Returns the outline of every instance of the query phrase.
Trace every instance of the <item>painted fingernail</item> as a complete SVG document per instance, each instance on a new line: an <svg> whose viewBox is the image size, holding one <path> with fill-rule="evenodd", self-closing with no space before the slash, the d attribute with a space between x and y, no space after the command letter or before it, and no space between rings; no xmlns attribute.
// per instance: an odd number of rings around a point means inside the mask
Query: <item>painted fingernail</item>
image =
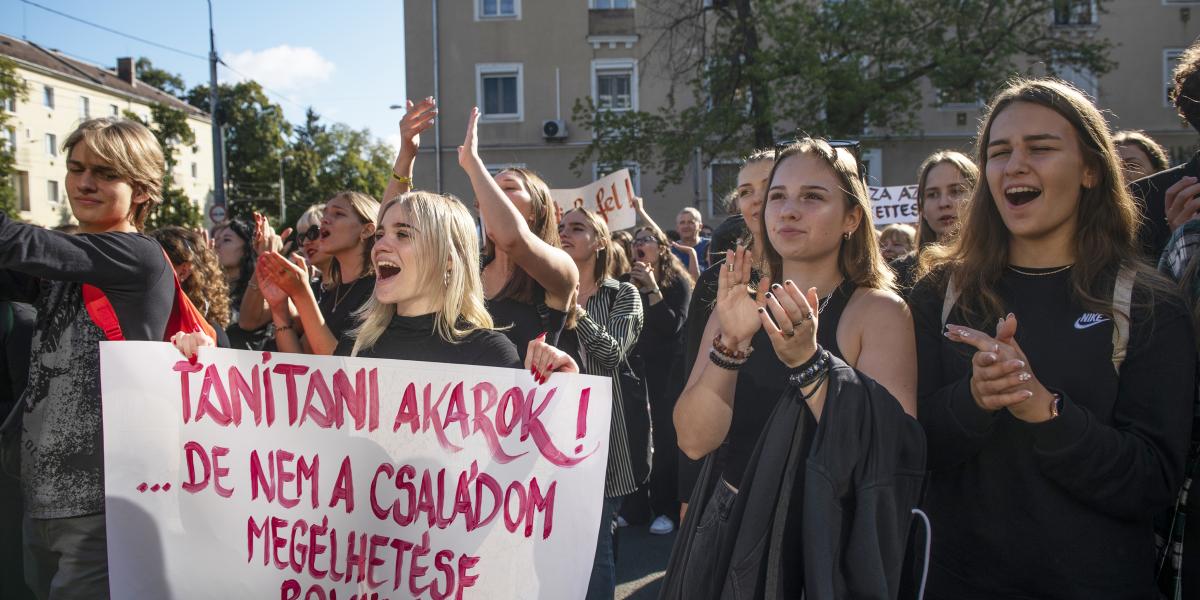
<svg viewBox="0 0 1200 600"><path fill-rule="evenodd" d="M774 297L774 295L770 292L768 292L764 295L769 299L773 299Z"/></svg>
<svg viewBox="0 0 1200 600"><path fill-rule="evenodd" d="M1015 317L1014 313L1010 312L1006 315L1005 319L1011 319L1015 318Z"/></svg>
<svg viewBox="0 0 1200 600"><path fill-rule="evenodd" d="M1026 382L1030 380L1032 377L1028 372L1022 372L1019 376L1019 380L1022 382Z"/></svg>
<svg viewBox="0 0 1200 600"><path fill-rule="evenodd" d="M760 313L765 313L765 308L762 307L758 307L757 310Z"/></svg>
<svg viewBox="0 0 1200 600"><path fill-rule="evenodd" d="M546 337L548 332L542 332L542 333L538 335L535 339L538 341L543 341Z"/></svg>
<svg viewBox="0 0 1200 600"><path fill-rule="evenodd" d="M999 345L997 344L993 344L992 348L992 352L998 352L999 348Z"/></svg>
<svg viewBox="0 0 1200 600"><path fill-rule="evenodd" d="M780 284L776 283L771 285L771 289L773 290L777 290L782 289L782 286Z"/></svg>
<svg viewBox="0 0 1200 600"><path fill-rule="evenodd" d="M1024 362L1020 360L1016 360L1011 363L1011 365L1015 368L1022 368L1026 367Z"/></svg>
<svg viewBox="0 0 1200 600"><path fill-rule="evenodd" d="M784 285L789 285L795 287L795 285L793 281L789 279L790 280L785 280Z"/></svg>
<svg viewBox="0 0 1200 600"><path fill-rule="evenodd" d="M1024 397L1027 399L1031 397L1032 397L1033 393L1032 391L1026 390L1023 393Z"/></svg>

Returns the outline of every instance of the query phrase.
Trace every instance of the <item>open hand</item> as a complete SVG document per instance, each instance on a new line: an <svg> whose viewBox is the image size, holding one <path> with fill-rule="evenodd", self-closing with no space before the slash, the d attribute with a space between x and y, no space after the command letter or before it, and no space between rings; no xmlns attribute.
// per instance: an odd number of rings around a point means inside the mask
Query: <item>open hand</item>
<svg viewBox="0 0 1200 600"><path fill-rule="evenodd" d="M478 123L479 111L478 107L474 107L470 113L463 145L458 147L458 152L459 164L465 169L469 167L473 162L479 161L478 146Z"/></svg>
<svg viewBox="0 0 1200 600"><path fill-rule="evenodd" d="M819 315L816 309L819 303L816 287L811 287L806 293L802 293L792 280L786 280L783 285L772 284L764 297L764 305L758 308L760 320L780 361L792 368L802 365L815 355L817 345L816 338Z"/></svg>
<svg viewBox="0 0 1200 600"><path fill-rule="evenodd" d="M260 285L265 298L268 292L262 284L274 285L289 297L294 298L309 292L307 270L302 266L290 261L276 252L268 252L261 255L258 259L256 267L256 273L260 279Z"/></svg>
<svg viewBox="0 0 1200 600"><path fill-rule="evenodd" d="M762 325L757 310L761 304L751 297L749 286L752 258L746 247L739 245L736 251L726 251L726 261L721 267L719 274L716 307L723 343L730 348L743 349L749 345L752 337ZM765 279L760 282L761 286L769 285L769 281Z"/></svg>
<svg viewBox="0 0 1200 600"><path fill-rule="evenodd" d="M429 129L433 124L438 112L436 101L433 97L428 97L415 104L410 100L406 100L406 112L400 122L401 149L414 152L420 147L420 134Z"/></svg>
<svg viewBox="0 0 1200 600"><path fill-rule="evenodd" d="M956 325L947 325L946 337L953 341L967 344L977 349L972 358L971 392L977 404L986 411L1006 409L1017 418L1029 422L1040 422L1050 419L1049 405L1053 396L1033 374L1026 356L1015 340L1017 321L1014 315L1010 314L998 322L995 338L974 329Z"/></svg>

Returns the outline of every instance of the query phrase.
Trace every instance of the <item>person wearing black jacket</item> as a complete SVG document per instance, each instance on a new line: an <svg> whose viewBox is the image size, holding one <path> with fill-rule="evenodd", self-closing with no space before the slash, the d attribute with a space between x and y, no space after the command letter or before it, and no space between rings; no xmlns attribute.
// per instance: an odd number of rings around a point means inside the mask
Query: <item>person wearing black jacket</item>
<svg viewBox="0 0 1200 600"><path fill-rule="evenodd" d="M162 340L175 295L175 277L159 243L140 232L149 212L160 201L164 159L153 133L140 124L126 119L106 118L84 121L65 141L67 164L66 188L73 214L80 224L80 234L70 235L12 221L0 212L0 299L30 302L37 308L28 383L19 405L3 428L7 456L12 434L19 434L22 488L25 508L24 527L26 582L38 597L109 597L108 583L98 341L106 338L84 308L81 285L89 284L100 289L112 304L126 340Z"/></svg>
<svg viewBox="0 0 1200 600"><path fill-rule="evenodd" d="M1156 262L1161 255L1172 232L1184 223L1200 214L1200 151L1189 162L1135 181L1129 185L1130 192L1139 205L1143 217L1138 236L1143 254L1152 262ZM1173 74L1173 86L1170 96L1178 112L1196 131L1200 133L1200 40L1185 50Z"/></svg>
<svg viewBox="0 0 1200 600"><path fill-rule="evenodd" d="M1153 516L1171 504L1181 481L1196 388L1196 355L1191 324L1171 284L1135 258L1136 206L1127 194L1104 117L1079 90L1054 80L1018 80L992 100L978 140L978 160L985 177L974 193L961 232L950 247L930 249L933 271L918 283L910 298L916 323L919 370L919 416L928 438L930 472L925 504L934 532L927 598L1009 597L1074 599L1155 597Z"/></svg>

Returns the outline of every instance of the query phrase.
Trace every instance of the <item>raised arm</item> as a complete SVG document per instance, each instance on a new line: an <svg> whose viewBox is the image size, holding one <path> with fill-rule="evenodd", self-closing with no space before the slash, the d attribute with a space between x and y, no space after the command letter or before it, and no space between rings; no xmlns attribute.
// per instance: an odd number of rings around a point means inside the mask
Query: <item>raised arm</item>
<svg viewBox="0 0 1200 600"><path fill-rule="evenodd" d="M238 324L244 331L255 331L261 328L271 321L272 317L271 311L261 292L256 262L255 273L245 291L239 310ZM291 228L285 229L281 235L277 235L265 216L255 211L254 218L256 227L253 242L255 256L260 256L269 251L281 252L284 242L293 233Z"/></svg>
<svg viewBox="0 0 1200 600"><path fill-rule="evenodd" d="M259 258L258 271L273 285L285 292L295 306L303 328L304 335L311 349L311 354L322 355L332 355L337 345L337 340L326 325L316 300L307 282L304 269L274 252L269 252ZM279 335L280 325L289 325L283 312L276 305L272 305L272 314L277 326L277 341L283 351L297 351L288 336L295 334L294 330L290 331L286 329Z"/></svg>
<svg viewBox="0 0 1200 600"><path fill-rule="evenodd" d="M574 261L566 252L543 241L530 228L521 214L508 198L488 171L478 153L477 131L479 110L475 107L470 115L464 144L458 148L459 162L470 179L484 226L491 240L519 266L538 282L547 291L547 305L560 310L564 310L578 283L579 275Z"/></svg>
<svg viewBox="0 0 1200 600"><path fill-rule="evenodd" d="M413 189L412 180L413 166L420 146L420 134L431 127L437 115L436 99L428 97L415 104L410 100L406 100L406 112L400 122L400 147L387 188L381 199L384 202Z"/></svg>
<svg viewBox="0 0 1200 600"><path fill-rule="evenodd" d="M92 284L102 289L129 286L160 275L170 267L158 243L144 235L127 233L104 233L71 235L15 221L0 212L0 268L42 279L68 281Z"/></svg>

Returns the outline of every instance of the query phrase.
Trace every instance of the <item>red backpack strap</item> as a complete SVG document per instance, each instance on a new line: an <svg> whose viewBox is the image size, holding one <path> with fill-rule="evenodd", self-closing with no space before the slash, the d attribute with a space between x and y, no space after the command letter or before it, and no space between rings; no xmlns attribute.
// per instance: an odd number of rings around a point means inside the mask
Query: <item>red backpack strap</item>
<svg viewBox="0 0 1200 600"><path fill-rule="evenodd" d="M164 341L170 341L174 334L181 331L187 333L202 331L212 339L216 340L215 330L206 320L198 309L194 306L181 287L178 276L172 267L175 291L173 306L164 333ZM164 256L167 260L168 265L172 264L164 249Z"/></svg>
<svg viewBox="0 0 1200 600"><path fill-rule="evenodd" d="M114 309L104 293L98 288L89 284L82 284L82 291L85 308L94 324L102 330L109 341L121 341L125 339Z"/></svg>

